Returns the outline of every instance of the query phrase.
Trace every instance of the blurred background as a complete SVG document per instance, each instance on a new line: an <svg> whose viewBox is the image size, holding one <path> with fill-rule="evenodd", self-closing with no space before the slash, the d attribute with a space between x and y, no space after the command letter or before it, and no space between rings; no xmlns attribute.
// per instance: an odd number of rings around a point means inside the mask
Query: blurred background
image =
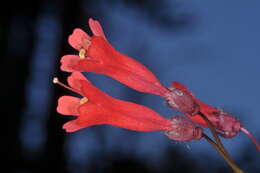
<svg viewBox="0 0 260 173"><path fill-rule="evenodd" d="M259 20L260 12L260 1L256 0L246 1L224 0L212 1L202 0L198 1L164 0L157 1L139 0L38 0L33 2L25 1L6 1L1 10L0 37L0 44L2 79L1 92L3 101L2 108L2 116L8 115L8 127L7 148L2 152L7 153L9 165L8 172L17 173L35 173L48 172L74 173L133 172L152 173L165 172L200 173L204 172L219 173L231 172L230 168L204 139L188 143L178 143L170 140L160 132L139 133L105 125L87 128L77 132L68 134L62 130L62 125L72 118L65 116L60 116L56 111L57 100L60 96L72 93L63 88L52 84L52 77L57 76L64 82L69 73L59 72L60 57L66 54L78 54L67 42L67 38L72 32L74 28L79 27L90 33L87 23L89 16L100 21L110 42L117 50L139 61L151 69L166 87L173 81L179 81L187 86L201 99L207 103L223 109L239 118L244 126L260 140L260 118L259 114L260 82L259 78L260 70L260 24ZM148 106L168 118L177 113L167 107L161 98L151 95L137 92L124 86L110 78L100 75L88 74L89 79L98 87L114 97ZM247 173L253 173L260 172L260 155L254 146L244 134L240 133L234 139L223 139L224 144L238 165Z"/></svg>

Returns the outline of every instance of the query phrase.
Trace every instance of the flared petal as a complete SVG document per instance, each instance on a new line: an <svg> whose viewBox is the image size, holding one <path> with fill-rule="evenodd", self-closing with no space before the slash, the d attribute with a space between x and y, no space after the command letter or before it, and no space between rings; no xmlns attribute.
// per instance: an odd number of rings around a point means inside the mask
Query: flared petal
<svg viewBox="0 0 260 173"><path fill-rule="evenodd" d="M74 29L73 33L69 36L68 41L69 43L74 49L79 50L82 48L87 49L91 43L91 41L90 43L91 38L88 34L81 29L79 28L75 28L77 29Z"/></svg>
<svg viewBox="0 0 260 173"><path fill-rule="evenodd" d="M77 92L78 90L80 94L83 95L82 90L82 86L80 81L85 80L83 81L88 81L87 79L82 73L75 71L76 72L72 72L71 74L67 79L67 81L70 87L72 87L72 88L77 90Z"/></svg>
<svg viewBox="0 0 260 173"><path fill-rule="evenodd" d="M65 132L74 132L79 130L85 127L83 126L77 122L77 118L76 120L72 120L68 122L63 125L63 129L67 131Z"/></svg>
<svg viewBox="0 0 260 173"><path fill-rule="evenodd" d="M73 68L73 67L78 64L78 63L80 60L79 56L75 55L66 55L62 57L60 61L61 63L60 69L63 71L70 72L71 72L78 71Z"/></svg>
<svg viewBox="0 0 260 173"><path fill-rule="evenodd" d="M89 24L89 26L92 32L95 36L100 36L104 38L106 41L106 38L103 30L101 25L100 24L97 20L93 20L91 17L88 22Z"/></svg>
<svg viewBox="0 0 260 173"><path fill-rule="evenodd" d="M80 105L80 99L76 97L68 96L63 96L58 99L58 101L57 112L64 115L73 115L77 116L79 115L78 110L77 110Z"/></svg>

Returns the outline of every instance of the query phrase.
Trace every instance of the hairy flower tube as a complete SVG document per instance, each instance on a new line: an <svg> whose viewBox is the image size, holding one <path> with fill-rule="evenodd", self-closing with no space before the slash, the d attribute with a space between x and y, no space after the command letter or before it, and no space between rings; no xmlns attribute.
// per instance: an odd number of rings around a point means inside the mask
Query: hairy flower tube
<svg viewBox="0 0 260 173"><path fill-rule="evenodd" d="M260 146L257 141L248 130L243 127L238 119L230 114L214 107L204 103L195 97L191 91L179 82L173 82L172 84L172 88L176 88L187 94L188 94L193 97L193 98L199 106L200 108L200 112L206 116L213 124L216 129L218 134L223 137L226 138L231 138L235 136L241 131L245 133L251 140L256 146L259 151L260 151ZM204 127L208 127L208 125L207 124L199 114L195 115L185 114L187 116L193 121L200 125Z"/></svg>
<svg viewBox="0 0 260 173"><path fill-rule="evenodd" d="M77 116L77 118L64 124L63 127L67 132L73 132L89 126L105 124L136 131L152 131L165 130L168 137L181 141L187 141L200 138L202 133L201 129L191 125L190 121L183 118L178 121L175 121L176 118L170 120L163 117L154 111L144 106L116 99L106 94L94 86L79 72L73 72L67 79L69 86L64 85L63 83L59 82L57 78L54 78L54 83L58 83L66 88L72 90L83 97L79 98L70 96L63 96L59 98L58 103L57 110L60 114Z"/></svg>
<svg viewBox="0 0 260 173"><path fill-rule="evenodd" d="M122 54L113 48L110 44L105 37L103 30L99 22L89 18L89 25L94 35L95 36L90 36L86 33L80 29L75 29L73 33L69 37L69 42L72 47L79 51L79 55L66 55L61 58L61 70L69 72L79 71L80 72L92 72L106 75L111 77L126 85L131 88L141 92L151 93L163 97L171 107L178 111L183 113L187 113L191 115L198 113L198 105L196 104L191 96L177 89L173 90L170 90L163 86L153 73L142 64L129 57Z"/></svg>

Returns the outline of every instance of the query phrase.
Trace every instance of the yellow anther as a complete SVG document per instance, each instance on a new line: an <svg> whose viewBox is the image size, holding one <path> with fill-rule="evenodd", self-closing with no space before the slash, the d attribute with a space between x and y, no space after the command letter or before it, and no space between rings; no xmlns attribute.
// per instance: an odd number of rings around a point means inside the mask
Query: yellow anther
<svg viewBox="0 0 260 173"><path fill-rule="evenodd" d="M79 54L80 59L85 59L85 55L86 51L85 49L80 49Z"/></svg>
<svg viewBox="0 0 260 173"><path fill-rule="evenodd" d="M80 104L83 104L87 102L88 100L88 98L87 97L83 97L80 101Z"/></svg>
<svg viewBox="0 0 260 173"><path fill-rule="evenodd" d="M53 78L53 83L55 84L59 82L58 78L56 77Z"/></svg>

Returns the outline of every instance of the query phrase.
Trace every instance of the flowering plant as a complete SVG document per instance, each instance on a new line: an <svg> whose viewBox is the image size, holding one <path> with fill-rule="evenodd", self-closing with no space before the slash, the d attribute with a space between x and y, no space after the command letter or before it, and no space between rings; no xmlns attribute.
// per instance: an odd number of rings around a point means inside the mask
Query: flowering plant
<svg viewBox="0 0 260 173"><path fill-rule="evenodd" d="M226 151L219 137L230 138L234 137L241 131L245 133L253 142L260 152L260 147L256 140L241 124L238 119L230 114L206 104L195 97L185 86L178 82L173 82L169 88L165 87L149 69L135 60L119 52L109 43L99 22L89 18L89 26L94 36L90 36L82 30L77 28L73 32L69 37L68 42L73 48L79 51L79 55L66 55L61 58L61 70L72 73L67 79L69 87L62 83L56 78L52 81L78 94L81 98L69 96L61 96L58 101L57 112L64 115L75 115L77 118L64 124L63 127L67 132L74 132L89 126L107 124L118 127L141 132L156 131L164 131L164 134L170 139L178 141L185 141L198 140L203 138L207 140L220 154L232 168L234 172L243 172L233 161ZM190 119L187 119L179 115L175 115L170 119L165 118L149 108L141 105L113 98L94 86L81 72L91 72L106 75L138 91L157 95L163 98L171 108L177 110L185 115ZM215 141L210 138L203 132L203 128L210 128Z"/></svg>

